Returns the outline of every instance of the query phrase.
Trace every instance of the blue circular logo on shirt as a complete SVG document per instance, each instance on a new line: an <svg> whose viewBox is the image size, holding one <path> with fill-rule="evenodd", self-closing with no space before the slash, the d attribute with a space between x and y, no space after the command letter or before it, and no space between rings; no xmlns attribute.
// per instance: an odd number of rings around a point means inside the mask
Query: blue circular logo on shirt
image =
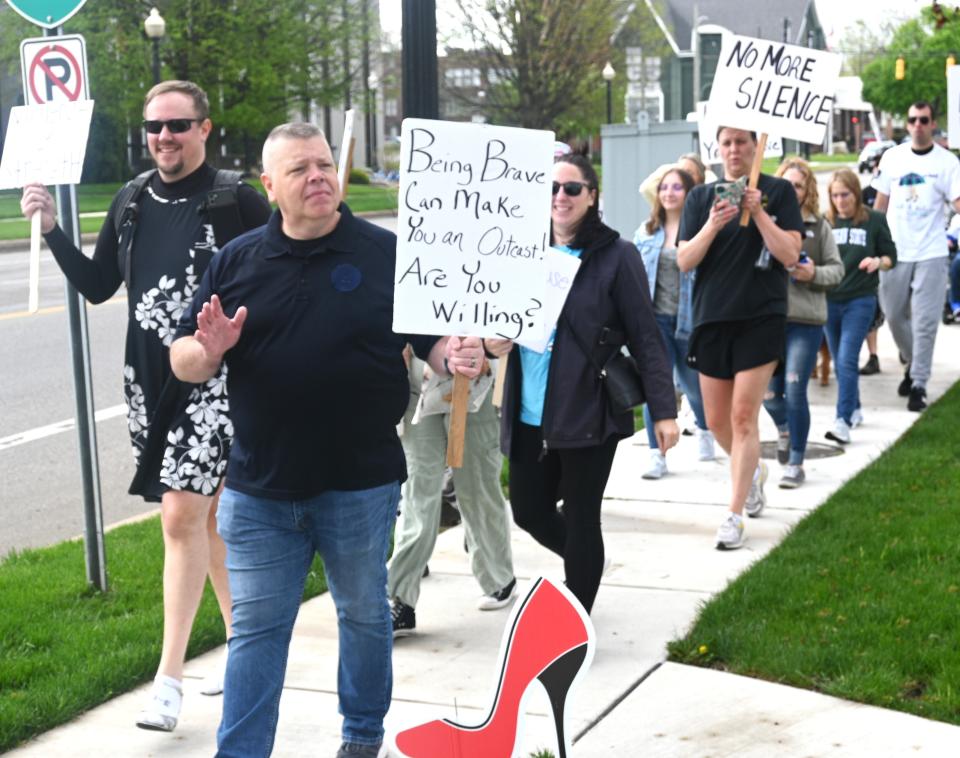
<svg viewBox="0 0 960 758"><path fill-rule="evenodd" d="M355 290L361 282L362 278L360 270L352 264L339 264L331 271L331 280L334 287L337 291L344 292L349 292Z"/></svg>

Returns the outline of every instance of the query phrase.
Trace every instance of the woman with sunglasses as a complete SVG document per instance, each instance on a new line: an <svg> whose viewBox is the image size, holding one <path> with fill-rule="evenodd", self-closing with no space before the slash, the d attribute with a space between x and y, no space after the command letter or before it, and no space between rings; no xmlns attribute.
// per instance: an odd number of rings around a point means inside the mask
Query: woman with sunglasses
<svg viewBox="0 0 960 758"><path fill-rule="evenodd" d="M829 224L819 212L819 199L816 180L807 162L800 158L788 158L780 164L776 174L792 184L803 216L805 232L799 261L789 273L784 371L775 374L770 382L764 406L778 428L777 455L779 463L785 466L779 486L784 489L796 489L806 480L803 465L810 424L810 416L807 387L817 359L827 315L826 291L838 284L843 276L844 268Z"/></svg>
<svg viewBox="0 0 960 758"><path fill-rule="evenodd" d="M836 416L833 428L825 434L827 438L842 444L850 443L850 429L863 419L860 412L858 359L862 344L875 316L879 283L878 271L891 269L897 262L897 253L885 215L863 205L859 179L851 169L840 169L832 175L829 185L829 207L827 217L833 227L833 234L843 262L845 272L840 284L827 295L828 316L824 331L835 362L838 385Z"/></svg>
<svg viewBox="0 0 960 758"><path fill-rule="evenodd" d="M563 559L567 585L589 613L597 593L605 564L600 514L602 498L618 442L633 435L633 414L629 411L617 413L610 408L598 368L626 343L638 365L659 448L666 451L677 442L676 408L671 372L653 312L646 275L635 248L602 222L598 211L598 176L589 161L580 154L561 155L554 164L551 215L551 244L582 261L551 339L543 354L521 347L509 358L502 413L501 446L510 463L510 500L516 524ZM514 347L508 340L485 340L490 355L505 355Z"/></svg>
<svg viewBox="0 0 960 758"><path fill-rule="evenodd" d="M679 168L673 168L662 175L649 220L635 232L634 242L641 255L647 274L656 320L681 390L688 397L696 422L700 461L715 459L714 440L705 420L697 372L686 364L688 341L693 326L692 295L696 271L681 273L678 267L676 243L684 201L695 183L690 174ZM659 449L649 409L644 407L644 416L650 449L649 468L641 475L645 479L659 479L667 473L665 452Z"/></svg>

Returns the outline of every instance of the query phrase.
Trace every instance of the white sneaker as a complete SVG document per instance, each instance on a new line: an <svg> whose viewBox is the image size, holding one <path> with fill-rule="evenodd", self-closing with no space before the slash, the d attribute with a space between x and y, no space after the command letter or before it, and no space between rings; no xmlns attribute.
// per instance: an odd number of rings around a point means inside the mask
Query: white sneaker
<svg viewBox="0 0 960 758"><path fill-rule="evenodd" d="M795 489L805 482L805 472L801 465L793 464L788 464L785 468L779 484L780 489Z"/></svg>
<svg viewBox="0 0 960 758"><path fill-rule="evenodd" d="M716 457L714 437L710 431L697 428L696 432L698 440L698 459L701 461L714 461Z"/></svg>
<svg viewBox="0 0 960 758"><path fill-rule="evenodd" d="M643 479L650 480L654 480L662 478L668 471L665 456L660 450L652 450L650 453L650 460L648 469L641 475Z"/></svg>
<svg viewBox="0 0 960 758"><path fill-rule="evenodd" d="M843 444L848 444L850 441L850 426L841 418L836 418L833 429L825 433L825 437L833 441Z"/></svg>
<svg viewBox="0 0 960 758"><path fill-rule="evenodd" d="M729 513L727 517L717 530L716 539L716 549L721 550L733 550L738 549L744 545L744 525L742 517L734 513Z"/></svg>
<svg viewBox="0 0 960 758"><path fill-rule="evenodd" d="M182 685L180 681L163 675L158 675L155 680L150 692L150 698L147 705L139 714L136 721L137 726L144 729L170 732L174 730L177 723L182 702Z"/></svg>
<svg viewBox="0 0 960 758"><path fill-rule="evenodd" d="M511 603L516 593L517 582L513 577L510 582L504 587L490 595L481 596L477 602L477 609L485 611L490 611L502 608Z"/></svg>
<svg viewBox="0 0 960 758"><path fill-rule="evenodd" d="M222 694L223 690L227 663L227 655L226 652L221 656L221 660L216 664L218 666L217 670L210 673L202 680L200 692L206 696L214 696Z"/></svg>
<svg viewBox="0 0 960 758"><path fill-rule="evenodd" d="M744 506L744 510L749 517L754 518L759 517L765 506L765 500L764 485L768 475L768 468L764 462L760 461L754 474L753 481Z"/></svg>
<svg viewBox="0 0 960 758"><path fill-rule="evenodd" d="M863 415L861 409L857 407L851 415L851 419L850 426L851 429L859 427L863 424Z"/></svg>

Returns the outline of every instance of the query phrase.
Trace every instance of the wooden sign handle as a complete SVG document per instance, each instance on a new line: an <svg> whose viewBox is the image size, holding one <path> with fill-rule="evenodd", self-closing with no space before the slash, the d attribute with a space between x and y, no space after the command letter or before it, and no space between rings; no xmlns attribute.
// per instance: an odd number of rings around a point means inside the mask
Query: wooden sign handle
<svg viewBox="0 0 960 758"><path fill-rule="evenodd" d="M455 373L448 434L447 451L447 465L453 468L460 468L463 464L464 441L470 385L470 379L459 373Z"/></svg>
<svg viewBox="0 0 960 758"><path fill-rule="evenodd" d="M341 198L345 200L348 192L350 172L351 172L353 165L353 158L356 140L352 136L350 139L348 151L348 157L346 165L346 170L341 189Z"/></svg>
<svg viewBox="0 0 960 758"><path fill-rule="evenodd" d="M507 353L498 359L498 366L493 389L492 404L497 408L502 407L504 390L508 361L511 353Z"/></svg>
<svg viewBox="0 0 960 758"><path fill-rule="evenodd" d="M754 160L751 170L749 184L749 188L756 188L761 170L765 150L768 137L768 133L760 133ZM749 222L750 214L748 210L744 209L741 214L740 227L746 227Z"/></svg>
<svg viewBox="0 0 960 758"><path fill-rule="evenodd" d="M41 213L38 209L31 218L31 231L29 257L29 273L28 282L29 286L28 299L28 312L35 313L39 310L39 288L40 266L41 228Z"/></svg>

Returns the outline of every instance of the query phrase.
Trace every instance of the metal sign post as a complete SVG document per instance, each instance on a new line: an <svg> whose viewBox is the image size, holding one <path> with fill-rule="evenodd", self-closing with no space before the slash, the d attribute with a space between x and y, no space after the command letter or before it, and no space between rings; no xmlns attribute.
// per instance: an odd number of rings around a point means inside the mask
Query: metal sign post
<svg viewBox="0 0 960 758"><path fill-rule="evenodd" d="M107 583L102 508L93 399L89 336L85 301L69 281L65 280L66 309L68 316L76 406L76 413L84 508L86 569L87 581L102 592L107 590ZM82 247L75 185L56 185L56 197L61 227L78 248ZM59 36L61 30L44 29L44 37Z"/></svg>

